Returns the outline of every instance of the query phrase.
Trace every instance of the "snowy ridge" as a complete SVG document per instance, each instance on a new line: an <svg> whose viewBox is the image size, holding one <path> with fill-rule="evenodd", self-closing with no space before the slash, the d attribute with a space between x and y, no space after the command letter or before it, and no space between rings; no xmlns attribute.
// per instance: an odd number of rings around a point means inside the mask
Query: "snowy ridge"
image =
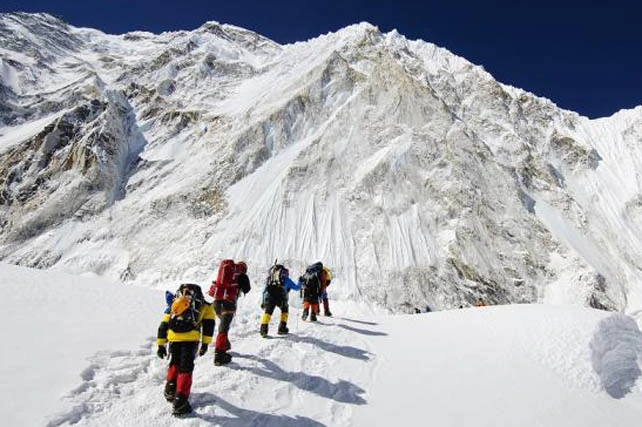
<svg viewBox="0 0 642 427"><path fill-rule="evenodd" d="M400 312L427 305L438 310L472 305L480 297L492 303L549 302L578 304L630 313L642 307L639 218L642 124L640 108L591 121L522 90L498 83L482 68L430 43L408 40L396 32L385 34L365 22L304 42L282 46L250 31L210 21L194 31L108 35L95 30L74 28L48 15L4 14L0 18L0 36L3 40L0 122L0 258L9 263L81 273L89 271L113 279L158 287L184 276L207 281L220 257L245 258L253 274L262 275L275 258L286 262L297 275L309 263L322 259L335 273L334 299L360 299Z"/></svg>

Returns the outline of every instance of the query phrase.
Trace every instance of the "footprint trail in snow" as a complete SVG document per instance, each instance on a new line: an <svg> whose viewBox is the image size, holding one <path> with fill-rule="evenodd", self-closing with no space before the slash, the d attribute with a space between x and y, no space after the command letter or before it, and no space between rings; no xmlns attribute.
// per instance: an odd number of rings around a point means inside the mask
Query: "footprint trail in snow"
<svg viewBox="0 0 642 427"><path fill-rule="evenodd" d="M138 351L95 354L81 375L82 383L65 398L68 409L52 418L47 427L73 426L139 426L143 425L166 426L178 425L199 426L338 426L350 424L354 406L367 404L367 391L378 362L368 347L367 337L383 335L376 323L365 320L323 317L315 324L291 318L289 336L275 336L276 327L272 325L270 338L260 338L257 322L246 317L235 321L238 329L231 332L233 361L227 366L214 367L212 350L196 360L191 400L195 412L184 419L171 416L171 406L161 395L168 361L156 358L153 338Z"/></svg>

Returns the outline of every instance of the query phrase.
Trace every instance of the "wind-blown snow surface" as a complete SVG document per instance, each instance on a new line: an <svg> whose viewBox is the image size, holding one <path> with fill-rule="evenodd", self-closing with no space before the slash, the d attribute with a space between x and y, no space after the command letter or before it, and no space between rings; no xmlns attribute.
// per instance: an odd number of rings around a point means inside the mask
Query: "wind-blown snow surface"
<svg viewBox="0 0 642 427"><path fill-rule="evenodd" d="M642 335L634 320L625 315L569 306L522 305L477 308L401 316L383 315L357 303L335 305L335 318L322 317L318 324L299 322L296 296L292 295L291 336L263 340L257 333L259 313L257 288L240 300L240 311L232 326L233 363L225 367L214 367L211 353L197 359L192 398L196 415L184 421L173 418L162 394L166 362L155 357L154 334L164 307L162 292L54 272L45 272L0 264L0 292L4 295L3 316L14 321L0 323L1 351L0 416L4 425L39 426L279 426L361 426L384 425L493 426L638 426L642 413Z"/></svg>
<svg viewBox="0 0 642 427"><path fill-rule="evenodd" d="M242 28L210 22L192 31L107 35L95 30L75 28L46 14L1 14L0 27L0 260L14 264L79 273L90 271L101 276L154 287L187 276L205 280L220 258L245 259L253 272L264 272L276 257L296 270L321 259L342 279L334 298L368 301L400 312L428 305L438 310L472 305L480 297L497 304L550 301L632 312L642 308L642 162L642 107L594 121L560 109L547 100L497 82L480 67L422 40L411 41L394 31L385 34L365 22L308 41L283 46Z"/></svg>
<svg viewBox="0 0 642 427"><path fill-rule="evenodd" d="M126 355L149 354L154 319L158 317L159 301L164 295L159 291L111 283L95 277L70 276L59 272L44 272L0 263L0 292L3 296L5 321L0 323L2 342L0 356L0 397L2 401L0 417L4 426L44 426L61 407L61 399L64 395L77 393L103 369L102 363L112 358L126 359ZM128 382L136 373L127 371L128 364L124 364L114 386Z"/></svg>

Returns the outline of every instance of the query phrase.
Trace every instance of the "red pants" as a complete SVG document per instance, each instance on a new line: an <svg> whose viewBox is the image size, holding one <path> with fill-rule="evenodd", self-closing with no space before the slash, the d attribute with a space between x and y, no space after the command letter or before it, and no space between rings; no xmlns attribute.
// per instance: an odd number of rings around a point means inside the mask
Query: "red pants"
<svg viewBox="0 0 642 427"><path fill-rule="evenodd" d="M171 342L169 346L170 358L170 364L167 373L167 382L176 382L176 393L189 397L192 381L192 372L194 368L194 361L199 344L199 342Z"/></svg>
<svg viewBox="0 0 642 427"><path fill-rule="evenodd" d="M230 326L236 311L236 303L233 301L222 300L214 302L213 306L216 314L220 320L219 324L218 333L215 342L215 351L218 353L227 351L231 346L228 336Z"/></svg>
<svg viewBox="0 0 642 427"><path fill-rule="evenodd" d="M306 311L311 307L313 312L317 314L319 314L320 311L319 304L318 302L315 303L304 300L303 304L303 308L305 312Z"/></svg>

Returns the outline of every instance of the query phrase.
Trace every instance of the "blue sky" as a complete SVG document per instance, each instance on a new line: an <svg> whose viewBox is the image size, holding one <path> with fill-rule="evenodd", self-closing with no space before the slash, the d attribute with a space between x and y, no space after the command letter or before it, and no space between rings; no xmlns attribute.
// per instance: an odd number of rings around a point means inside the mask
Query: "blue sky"
<svg viewBox="0 0 642 427"><path fill-rule="evenodd" d="M638 2L613 1L601 6L586 6L595 2L553 1L526 2L522 1L432 1L325 0L321 2L284 0L262 1L239 0L139 1L110 0L59 1L3 0L0 4L0 11L43 11L58 15L73 25L97 28L109 33L121 33L137 29L158 32L181 29L194 29L206 21L213 20L250 29L281 43L306 40L353 23L368 21L385 32L395 29L410 39L422 39L446 48L476 64L482 65L501 82L513 85L550 99L561 107L573 110L592 118L610 115L621 108L631 108L642 103L642 33L640 26L642 7Z"/></svg>

